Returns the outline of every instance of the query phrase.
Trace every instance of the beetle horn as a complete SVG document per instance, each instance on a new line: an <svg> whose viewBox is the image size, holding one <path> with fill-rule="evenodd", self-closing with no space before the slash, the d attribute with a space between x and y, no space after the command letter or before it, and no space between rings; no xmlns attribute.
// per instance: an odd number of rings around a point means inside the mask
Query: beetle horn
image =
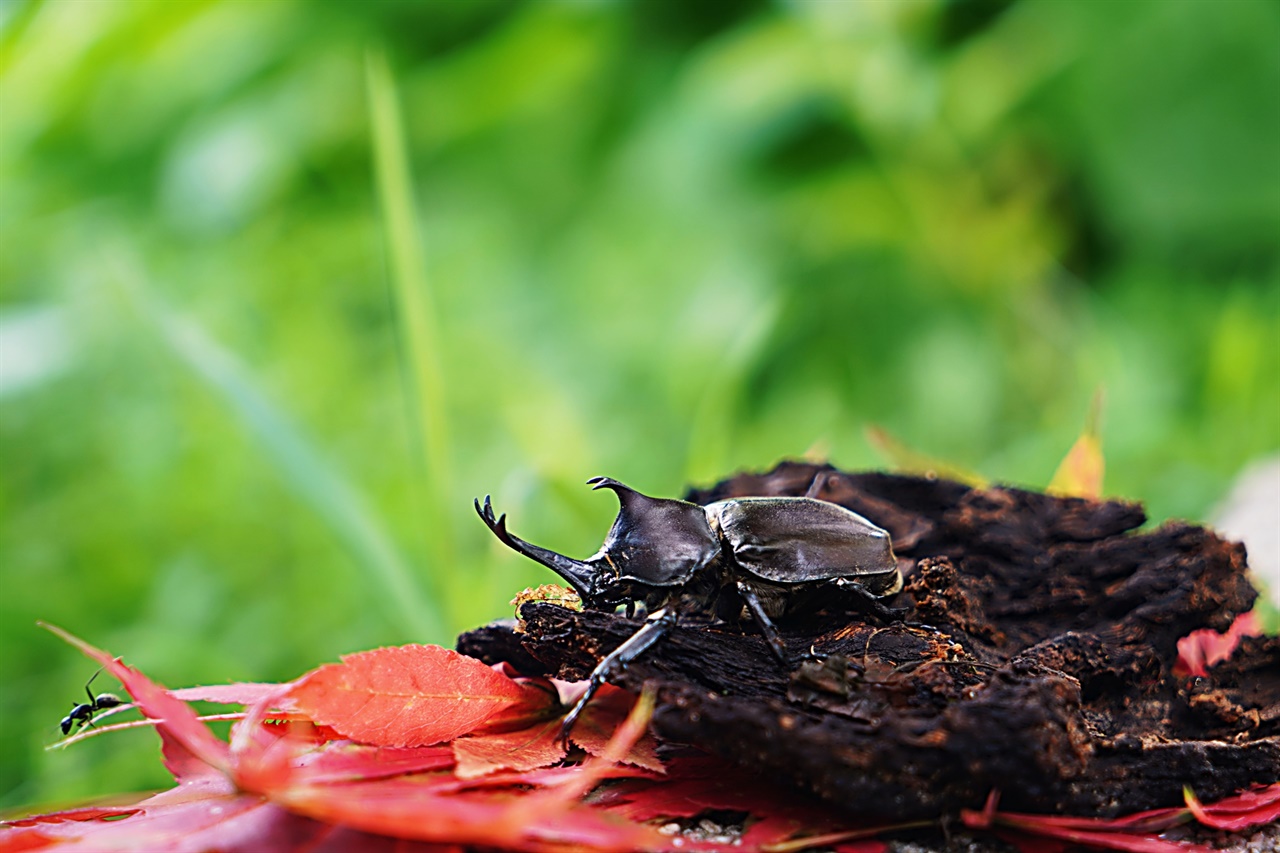
<svg viewBox="0 0 1280 853"><path fill-rule="evenodd" d="M606 477L595 477L587 481L593 490L606 489L612 490L618 498L620 505L619 522L628 530L647 525L646 522L661 517L664 507L668 513L673 508L681 508L676 511L681 512L690 508L699 519L706 519L703 510L695 505L672 499L655 498L639 492L615 479Z"/></svg>
<svg viewBox="0 0 1280 853"><path fill-rule="evenodd" d="M483 507L477 498L473 503L479 516L502 543L521 554L532 559L549 568L572 586L584 603L588 602L591 596L591 581L595 573L590 565L532 544L513 535L506 529L506 513L496 517L491 505L490 497L486 496Z"/></svg>
<svg viewBox="0 0 1280 853"><path fill-rule="evenodd" d="M585 481L595 490L606 488L613 490L618 496L620 500L624 503L632 496L636 496L641 495L630 487L613 478L598 476Z"/></svg>

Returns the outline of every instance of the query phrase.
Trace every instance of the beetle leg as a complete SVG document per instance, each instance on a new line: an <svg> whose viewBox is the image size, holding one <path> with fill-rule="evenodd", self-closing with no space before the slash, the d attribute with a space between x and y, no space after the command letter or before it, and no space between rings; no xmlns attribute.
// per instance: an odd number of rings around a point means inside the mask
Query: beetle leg
<svg viewBox="0 0 1280 853"><path fill-rule="evenodd" d="M754 589L744 581L738 580L736 584L737 590L747 607L772 651L784 668L788 666L787 652L785 644L776 627L765 612L763 607Z"/></svg>
<svg viewBox="0 0 1280 853"><path fill-rule="evenodd" d="M675 611L664 608L652 614L641 628L616 649L601 660L592 673L586 690L565 718L561 726L560 736L561 742L567 742L571 729L589 701L610 676L620 671L666 635L676 623L677 616Z"/></svg>
<svg viewBox="0 0 1280 853"><path fill-rule="evenodd" d="M853 593L857 602L857 607L867 615L875 617L884 622L901 622L902 618L908 611L904 609L894 609L885 605L881 599L868 591L859 583L843 578L839 578L834 581L836 587L843 591Z"/></svg>
<svg viewBox="0 0 1280 853"><path fill-rule="evenodd" d="M811 644L810 649L799 656L799 660L803 662L808 661L825 662L832 656L827 653L818 652L815 644Z"/></svg>
<svg viewBox="0 0 1280 853"><path fill-rule="evenodd" d="M824 470L818 472L814 477L804 497L814 499L820 499L820 496L826 486L828 478L830 472Z"/></svg>

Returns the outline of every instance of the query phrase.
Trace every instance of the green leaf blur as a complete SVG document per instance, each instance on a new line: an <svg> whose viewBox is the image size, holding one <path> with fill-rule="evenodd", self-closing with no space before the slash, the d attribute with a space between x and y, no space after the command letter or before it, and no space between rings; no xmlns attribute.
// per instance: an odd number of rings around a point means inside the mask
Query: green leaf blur
<svg viewBox="0 0 1280 853"><path fill-rule="evenodd" d="M288 678L345 652L410 641L451 644L457 631L509 614L513 594L553 578L495 543L470 509L487 492L518 534L578 556L598 546L616 507L581 483L606 474L658 495L816 449L848 468L880 464L863 431L873 423L920 451L998 480L1044 486L1083 425L1095 388L1104 388L1105 493L1145 499L1154 517L1204 517L1245 462L1280 449L1280 7L1267 0L1074 3L1057 0L902 0L898 2L378 0L5 0L0 6L0 727L0 807L54 803L163 784L149 733L124 733L45 753L94 666L34 627L36 618L62 625L171 685Z"/></svg>

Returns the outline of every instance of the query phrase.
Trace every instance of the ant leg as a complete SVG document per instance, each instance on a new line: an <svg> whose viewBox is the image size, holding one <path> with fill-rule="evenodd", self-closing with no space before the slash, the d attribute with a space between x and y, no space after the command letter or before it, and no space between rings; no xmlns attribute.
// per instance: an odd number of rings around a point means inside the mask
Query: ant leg
<svg viewBox="0 0 1280 853"><path fill-rule="evenodd" d="M591 674L587 689L562 722L560 737L562 741L567 741L572 728L590 700L610 675L620 671L666 635L676 623L676 612L663 609L652 614L641 628L611 653L601 660Z"/></svg>
<svg viewBox="0 0 1280 853"><path fill-rule="evenodd" d="M785 669L788 665L786 645L776 627L765 612L762 604L753 588L743 581L737 581L736 586L739 593L773 653Z"/></svg>
<svg viewBox="0 0 1280 853"><path fill-rule="evenodd" d="M100 666L85 684L85 689L88 696L90 705L94 705L96 702L95 698L90 688L92 683L101 672L104 667Z"/></svg>

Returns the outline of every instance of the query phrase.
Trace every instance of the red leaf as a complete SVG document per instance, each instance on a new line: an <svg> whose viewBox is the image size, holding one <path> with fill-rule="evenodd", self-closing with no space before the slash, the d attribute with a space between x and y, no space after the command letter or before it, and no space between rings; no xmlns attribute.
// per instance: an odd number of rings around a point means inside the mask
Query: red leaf
<svg viewBox="0 0 1280 853"><path fill-rule="evenodd" d="M1062 829L1075 829L1092 832L1101 831L1113 831L1133 833L1159 832L1188 821L1188 809L1172 807L1137 813L1117 818L1096 818L1080 816L1040 815L992 812L990 819L1007 816L1035 821L1036 825Z"/></svg>
<svg viewBox="0 0 1280 853"><path fill-rule="evenodd" d="M605 683L588 705L570 734L571 741L595 757L603 754L608 743L634 706L636 699L631 693ZM652 733L646 730L643 735L620 760L627 763L661 773L665 768L656 753L657 743Z"/></svg>
<svg viewBox="0 0 1280 853"><path fill-rule="evenodd" d="M725 774L723 766L717 777L681 778L678 769L672 768L671 775L677 778L639 781L615 788L604 803L611 810L635 820L648 821L660 818L688 818L707 810L744 812L759 818L772 814L788 815L796 825L787 833L768 840L780 840L804 824L822 832L834 825L828 813L788 791L759 783L746 774Z"/></svg>
<svg viewBox="0 0 1280 853"><path fill-rule="evenodd" d="M47 824L122 818L138 813L139 809L135 807L112 807L90 806L51 813L26 817L0 822L4 827L27 827Z"/></svg>
<svg viewBox="0 0 1280 853"><path fill-rule="evenodd" d="M528 678L516 676L512 678L520 687L521 697L516 703L496 713L470 733L477 734L506 732L526 728L553 718L562 717L565 709L561 704L558 691L552 682L545 678ZM504 677L508 677L509 666L496 666L492 668Z"/></svg>
<svg viewBox="0 0 1280 853"><path fill-rule="evenodd" d="M584 796L610 773L611 769L631 754L641 738L649 734L649 725L656 703L656 694L651 688L646 687L627 716L615 730L599 754L594 756L580 767L580 772L558 788L541 796L547 808L553 812L558 805L574 801Z"/></svg>
<svg viewBox="0 0 1280 853"><path fill-rule="evenodd" d="M661 837L651 828L623 823L597 809L574 802L561 802L559 796L568 786L558 785L554 800L505 788L465 791L450 773L419 773L369 781L352 781L334 785L312 779L306 769L294 769L313 745L287 737L287 729L264 730L260 723L265 707L260 704L249 709L233 735L236 780L242 789L256 792L292 812L353 829L421 841L537 851L574 847L607 850L655 848ZM584 768L571 768L577 772L565 778L573 779L587 772Z"/></svg>
<svg viewBox="0 0 1280 853"><path fill-rule="evenodd" d="M301 771L301 777L311 784L351 781L368 781L413 773L443 770L453 767L455 762L453 752L448 746L418 747L381 747L358 744L348 741L327 742L314 750L299 755L292 763L294 769Z"/></svg>
<svg viewBox="0 0 1280 853"><path fill-rule="evenodd" d="M1280 801L1280 783L1265 786L1258 786L1202 807L1208 811L1215 813L1233 813L1250 812L1262 807L1274 805Z"/></svg>
<svg viewBox="0 0 1280 853"><path fill-rule="evenodd" d="M437 789L442 792L457 791L490 790L505 788L529 788L559 786L568 783L581 772L581 765L540 768L526 771L501 771L470 779L453 779L440 783ZM609 779L651 779L656 778L651 772L640 768L617 765L607 769L603 777Z"/></svg>
<svg viewBox="0 0 1280 853"><path fill-rule="evenodd" d="M752 822L735 849L760 849L766 847L784 849L800 832L810 837L842 832L832 841L850 839L849 832L876 834L886 828L851 829L832 816L831 812L792 792L770 785L746 772L726 772L726 767L716 759L677 759L670 764L667 776L615 784L596 797L599 803L613 812L638 821L694 817L706 811L740 812L750 815Z"/></svg>
<svg viewBox="0 0 1280 853"><path fill-rule="evenodd" d="M178 783L197 781L208 775L221 776L221 772L207 764L193 753L165 727L157 727L157 732L161 740L162 761L165 767Z"/></svg>
<svg viewBox="0 0 1280 853"><path fill-rule="evenodd" d="M1202 677L1207 676L1209 668L1228 658L1244 637L1261 635L1263 631L1256 612L1252 611L1236 617L1226 633L1221 634L1211 629L1200 629L1177 641L1178 658L1174 670L1175 675Z"/></svg>
<svg viewBox="0 0 1280 853"><path fill-rule="evenodd" d="M30 826L33 821L39 821L39 833L50 844L76 843L77 848L99 851L153 850L177 847L177 840L197 834L210 824L234 817L245 809L262 802L259 798L238 798L226 777L216 776L180 786L126 808L114 809L84 809L24 820L20 825ZM0 850L12 849L13 835L0 835Z"/></svg>
<svg viewBox="0 0 1280 853"><path fill-rule="evenodd" d="M261 790L299 779L309 784L367 781L407 774L449 769L455 764L449 747L387 747L359 744L346 740L317 739L310 723L263 723L260 705L252 708L236 727L233 751L235 777L246 789Z"/></svg>
<svg viewBox="0 0 1280 853"><path fill-rule="evenodd" d="M1130 853L1203 853L1204 848L1196 844L1165 840L1153 835L1131 834L1120 832L1092 832L1081 830L1046 827L1034 827L1026 830L1039 835L1103 849L1126 851Z"/></svg>
<svg viewBox="0 0 1280 853"><path fill-rule="evenodd" d="M120 678L145 714L157 720L166 763L181 785L129 807L74 810L0 824L0 851L32 850L67 844L104 851L183 849L348 851L438 851L440 845L496 848L534 853L569 849L793 853L820 843L843 853L881 853L886 846L872 837L904 826L850 826L828 809L779 790L711 758L675 758L663 776L614 764L640 755L654 698L648 691L635 704L625 691L605 689L580 720L574 737L593 744L601 755L577 766L549 767L564 755L557 741L561 709L545 679L519 680L439 648L418 646L377 650L316 671L296 685L229 685L169 693L101 651L65 635ZM1191 817L1221 829L1242 829L1280 819L1280 784L1203 805L1188 793L1188 808L1158 809L1112 820L1000 812L994 795L982 811L962 813L964 825L986 829L1038 853L1064 849L1067 843L1139 853L1185 853L1199 848L1149 835ZM296 718L312 701L337 706L341 726L375 712L349 706L359 701L390 717L409 706L409 720L381 726L412 734L473 718L465 735L444 746L395 747L334 740L333 730ZM747 814L747 831L733 844L662 835L645 821L695 818L706 810ZM216 739L176 695L250 702L228 745ZM487 703L484 720L475 713L476 703ZM279 723L281 706L289 706L288 720Z"/></svg>
<svg viewBox="0 0 1280 853"><path fill-rule="evenodd" d="M246 707L244 717L232 726L231 733L230 754L232 759L231 776L240 790L260 793L277 786L288 784L294 772L290 763L295 757L309 748L315 742L305 736L291 737L292 723L279 726L266 724L265 719L271 699ZM299 726L306 729L305 723Z"/></svg>
<svg viewBox="0 0 1280 853"><path fill-rule="evenodd" d="M0 850L5 853L65 846L75 851L91 850L95 853L135 853L139 851L182 850L254 851L267 850L343 853L439 853L440 847L346 830L292 814L258 796L235 792L224 778L219 789L208 785L183 785L123 809L89 808L9 822L0 831Z"/></svg>
<svg viewBox="0 0 1280 853"><path fill-rule="evenodd" d="M158 722L158 728L167 732L192 755L210 766L225 772L229 766L228 746L216 738L188 705L170 695L168 691L105 652L54 626L39 623L98 662L119 681L134 700L140 712Z"/></svg>
<svg viewBox="0 0 1280 853"><path fill-rule="evenodd" d="M1236 831L1280 821L1280 782L1266 787L1254 789L1209 805L1201 804L1189 789L1183 791L1187 806L1198 822L1216 829Z"/></svg>
<svg viewBox="0 0 1280 853"><path fill-rule="evenodd" d="M1031 835L1089 845L1098 848L1125 851L1132 853L1191 853L1202 849L1197 846L1181 842L1169 841L1135 830L1135 825L1126 819L1117 821L1101 818L1068 817L1002 812L996 809L997 795L993 792L982 811L961 810L961 821L966 826L977 829L1006 827Z"/></svg>
<svg viewBox="0 0 1280 853"><path fill-rule="evenodd" d="M452 743L452 750L457 762L456 775L465 780L500 770L524 771L552 765L565 757L566 750L560 738L561 720L557 717L525 728L507 732L481 734L457 738Z"/></svg>
<svg viewBox="0 0 1280 853"><path fill-rule="evenodd" d="M269 683L234 683L232 684L196 686L171 690L171 695L185 702L204 701L221 704L251 705L270 697L283 697L293 687L292 683L277 684Z"/></svg>
<svg viewBox="0 0 1280 853"><path fill-rule="evenodd" d="M444 742L469 732L503 710L528 698L524 687L478 661L437 646L409 645L375 650L344 656L342 664L325 665L303 677L290 692L295 709L357 741L387 746L424 746Z"/></svg>
<svg viewBox="0 0 1280 853"><path fill-rule="evenodd" d="M354 783L337 786L294 784L266 794L293 812L338 825L408 839L526 851L538 851L577 848L618 851L657 848L664 839L651 828L618 822L597 810L579 805L561 812L532 807L534 798L506 792L440 793L433 789L431 779L411 776L370 783Z"/></svg>

